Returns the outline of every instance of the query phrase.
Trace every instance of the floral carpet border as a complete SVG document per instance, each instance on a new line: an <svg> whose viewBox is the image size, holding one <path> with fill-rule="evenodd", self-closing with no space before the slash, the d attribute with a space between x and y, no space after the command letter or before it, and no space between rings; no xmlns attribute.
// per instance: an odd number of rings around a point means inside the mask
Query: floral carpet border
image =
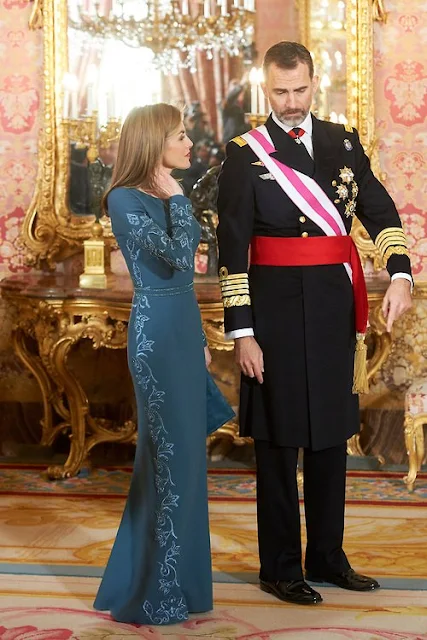
<svg viewBox="0 0 427 640"><path fill-rule="evenodd" d="M9 495L43 497L47 495L89 499L124 499L128 491L132 468L100 468L91 470L85 469L77 477L56 481L48 480L44 466L0 464L0 495ZM426 507L427 503L427 474L422 472L417 480L414 492L409 492L402 479L404 474L395 472L349 471L347 475L347 504L362 505L377 505ZM208 472L209 501L252 502L256 499L256 484L255 471L251 469L213 469Z"/></svg>

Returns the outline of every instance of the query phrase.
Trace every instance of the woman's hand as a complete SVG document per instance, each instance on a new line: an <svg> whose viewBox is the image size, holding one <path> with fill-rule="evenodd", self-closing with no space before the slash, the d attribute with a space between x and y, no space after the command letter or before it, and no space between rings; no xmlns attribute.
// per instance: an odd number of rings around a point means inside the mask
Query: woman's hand
<svg viewBox="0 0 427 640"><path fill-rule="evenodd" d="M171 173L164 167L162 166L158 168L156 173L155 180L156 186L163 197L169 198L175 195L183 195L183 192L179 184L176 179L172 177Z"/></svg>
<svg viewBox="0 0 427 640"><path fill-rule="evenodd" d="M205 361L207 369L210 366L212 359L208 345L204 347Z"/></svg>

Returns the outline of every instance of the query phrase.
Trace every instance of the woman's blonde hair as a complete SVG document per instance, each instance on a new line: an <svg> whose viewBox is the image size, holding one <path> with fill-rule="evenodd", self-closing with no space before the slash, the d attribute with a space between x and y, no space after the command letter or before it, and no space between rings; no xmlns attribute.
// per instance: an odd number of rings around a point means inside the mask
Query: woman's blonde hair
<svg viewBox="0 0 427 640"><path fill-rule="evenodd" d="M102 199L102 211L108 215L108 208L107 199L110 192L117 187L137 187L160 197L163 196L155 182L155 172L161 161L165 145L166 139L178 129L182 121L182 114L180 110L172 105L163 103L133 108L124 121L121 131L116 162L112 174L111 184Z"/></svg>

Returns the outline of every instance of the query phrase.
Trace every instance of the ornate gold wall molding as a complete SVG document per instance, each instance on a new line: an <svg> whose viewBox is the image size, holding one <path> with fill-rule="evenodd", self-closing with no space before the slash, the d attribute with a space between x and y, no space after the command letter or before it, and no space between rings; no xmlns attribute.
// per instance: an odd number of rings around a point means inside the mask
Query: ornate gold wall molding
<svg viewBox="0 0 427 640"><path fill-rule="evenodd" d="M383 0L373 0L373 17L375 21L379 21L385 23L386 23L387 19L387 13L385 9Z"/></svg>
<svg viewBox="0 0 427 640"><path fill-rule="evenodd" d="M311 48L310 27L310 20L311 0L295 0L298 12L299 22L299 36L300 42L306 46L309 50Z"/></svg>
<svg viewBox="0 0 427 640"><path fill-rule="evenodd" d="M43 0L33 0L33 6L30 17L29 22L29 27L32 31L43 27Z"/></svg>

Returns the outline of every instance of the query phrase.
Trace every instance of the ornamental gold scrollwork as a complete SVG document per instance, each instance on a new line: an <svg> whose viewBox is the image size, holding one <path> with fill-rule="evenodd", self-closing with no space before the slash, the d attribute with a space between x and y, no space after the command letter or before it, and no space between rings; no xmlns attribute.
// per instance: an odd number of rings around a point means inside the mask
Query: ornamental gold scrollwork
<svg viewBox="0 0 427 640"><path fill-rule="evenodd" d="M416 478L422 464L425 454L425 449L423 425L427 423L427 414L416 415L416 417L411 414L406 413L404 423L404 429L405 443L409 460L409 469L408 473L403 479L407 485L409 491L413 491Z"/></svg>
<svg viewBox="0 0 427 640"><path fill-rule="evenodd" d="M15 303L18 311L14 329L14 344L17 354L35 376L40 386L43 400L42 445L51 445L59 434L70 432L70 450L68 458L64 466L56 465L48 468L49 478L58 479L75 475L80 469L91 449L101 442L136 442L136 426L130 419L122 425L114 426L110 421L91 417L87 396L79 381L66 364L71 348L80 340L86 338L91 340L94 348L106 347L113 349L124 349L127 342L127 322L123 319L113 319L99 304L92 304L90 310L87 303L67 306L64 302L30 301L21 301ZM38 353L28 347L28 338L37 341Z"/></svg>
<svg viewBox="0 0 427 640"><path fill-rule="evenodd" d="M386 23L387 19L387 13L385 9L383 0L373 0L373 19L376 21L383 22L381 23Z"/></svg>
<svg viewBox="0 0 427 640"><path fill-rule="evenodd" d="M375 377L389 356L392 348L393 341L392 334L387 331L387 327L386 320L382 312L382 295L376 301L372 302L370 306L369 321L370 325L369 336L373 341L373 347L368 362L367 370L369 382L375 382Z"/></svg>
<svg viewBox="0 0 427 640"><path fill-rule="evenodd" d="M34 30L39 29L43 27L43 4L44 0L33 0L33 7L30 15L29 22L29 29Z"/></svg>
<svg viewBox="0 0 427 640"><path fill-rule="evenodd" d="M367 372L368 382L374 382L376 375L389 356L392 348L392 335L387 332L386 321L382 312L382 294L370 295L369 314L369 326L367 338L368 348ZM365 454L360 443L360 435L358 432L347 441L347 451L348 455L364 456ZM378 456L377 458L380 465L384 464L384 457Z"/></svg>
<svg viewBox="0 0 427 640"><path fill-rule="evenodd" d="M234 347L233 340L227 341L224 338L224 332L223 309L222 303L202 307L202 315L203 327L209 347L214 350L221 351L232 351Z"/></svg>

